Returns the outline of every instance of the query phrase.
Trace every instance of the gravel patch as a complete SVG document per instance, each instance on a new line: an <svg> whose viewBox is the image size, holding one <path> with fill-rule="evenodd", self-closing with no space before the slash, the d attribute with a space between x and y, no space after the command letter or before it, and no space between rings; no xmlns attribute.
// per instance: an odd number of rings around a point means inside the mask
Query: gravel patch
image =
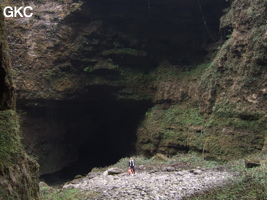
<svg viewBox="0 0 267 200"><path fill-rule="evenodd" d="M114 175L110 175L106 172L96 176L93 176L89 173L86 177L66 183L62 188L76 188L82 190L94 191L102 194L96 199L110 199L114 200L118 199L131 200L129 199L141 200L145 199L149 200L172 199L181 199L184 197L194 193L207 190L216 187L221 186L233 178L233 176L230 172L213 169L205 169L199 168L187 170L176 170L173 168L166 168L161 170L147 171L140 172L133 176L128 175L126 172Z"/></svg>

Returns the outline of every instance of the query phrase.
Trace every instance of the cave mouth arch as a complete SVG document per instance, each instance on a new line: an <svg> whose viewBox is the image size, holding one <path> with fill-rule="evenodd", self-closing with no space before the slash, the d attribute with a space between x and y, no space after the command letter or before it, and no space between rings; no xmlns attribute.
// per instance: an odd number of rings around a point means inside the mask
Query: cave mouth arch
<svg viewBox="0 0 267 200"><path fill-rule="evenodd" d="M219 32L219 20L222 15L222 10L230 5L224 0L200 0L205 21L204 21L196 0L181 1L177 0L153 0L150 9L144 0L129 1L121 0L100 0L88 3L80 10L63 23L72 23L73 29L82 27L95 19L103 21L103 26L91 35L84 35L87 39L94 35L94 40L100 40L91 51L84 49L77 53L80 57L66 61L76 66L80 65L80 60L85 60L83 64L90 64L87 58L98 58L110 60L118 65L148 73L154 70L157 64L163 60L167 60L170 64L183 64L188 65L202 62L212 50L208 48L210 44L218 42L221 36ZM89 94L83 94L89 98L83 99L81 94L74 100L18 100L18 108L22 111L21 118L23 141L29 154L37 156L41 167L41 174L45 178L55 177L62 180L72 178L78 174L84 175L94 167L103 167L114 163L121 158L135 154L136 132L138 125L144 117L147 110L154 105L152 101L132 100L118 100L105 90L95 93L97 86L91 86L96 88ZM119 54L110 54L106 56L102 53L104 47L108 50L119 47L123 49L134 49L146 51L148 56L123 56ZM211 39L203 22L206 23L215 41ZM118 72L118 77L109 76L115 80L121 76ZM112 87L104 85L108 91ZM95 41L86 41L93 45ZM104 77L103 72L97 75ZM89 6L92 10L93 16L89 10ZM129 38L134 40L129 42ZM90 99L91 95L95 99ZM115 88L112 92L116 93Z"/></svg>
<svg viewBox="0 0 267 200"><path fill-rule="evenodd" d="M37 157L40 165L40 171L41 177L49 183L54 183L72 179L76 174L85 175L94 167L104 167L115 163L123 157L128 157L135 154L136 135L136 131L148 108L152 106L152 103L147 101L119 101L112 99L106 99L106 100L94 102L83 101L36 101L18 102L18 109L21 113L21 126L23 137L23 142L26 148L27 152Z"/></svg>

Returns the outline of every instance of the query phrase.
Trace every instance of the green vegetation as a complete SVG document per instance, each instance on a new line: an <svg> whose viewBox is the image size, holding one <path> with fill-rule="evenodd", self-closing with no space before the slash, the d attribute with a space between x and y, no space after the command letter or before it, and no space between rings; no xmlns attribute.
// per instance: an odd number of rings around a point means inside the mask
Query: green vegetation
<svg viewBox="0 0 267 200"><path fill-rule="evenodd" d="M84 72L91 72L102 69L113 70L119 68L119 65L115 64L112 59L109 58L105 60L101 60L97 62L94 66L90 66L84 67L84 64L82 67Z"/></svg>
<svg viewBox="0 0 267 200"><path fill-rule="evenodd" d="M85 200L95 199L95 198L97 195L97 193L86 191L81 191L77 189L58 189L46 186L42 186L40 189L40 193L41 199L46 200Z"/></svg>
<svg viewBox="0 0 267 200"><path fill-rule="evenodd" d="M239 158L256 152L263 148L267 128L266 117L264 117L262 113L255 113L242 110L238 111L229 108L229 111L225 112L226 106L214 109L214 113L206 116L200 114L199 109L191 106L181 105L171 105L168 109L164 109L159 105L154 107L146 113L146 119L142 126L146 132L139 131L138 135L140 143L138 145L142 152L149 152L149 154L164 149L164 153L169 154L173 154L178 151L173 149L174 146L181 150L186 148L200 152L207 158L221 160L226 160ZM143 145L142 141L146 141Z"/></svg>
<svg viewBox="0 0 267 200"><path fill-rule="evenodd" d="M91 67L86 67L82 70L84 70L84 72L91 72L95 70Z"/></svg>
<svg viewBox="0 0 267 200"><path fill-rule="evenodd" d="M14 90L11 78L10 65L10 61L6 39L4 19L2 13L0 16L0 35L1 61L0 69L1 73L1 84L0 99L0 172L0 199L7 199L11 200L24 199L39 199L39 194L37 182L37 176L38 166L36 162L27 156L22 147L20 139L18 116L15 111L15 101ZM0 12L2 12L2 8L0 5Z"/></svg>
<svg viewBox="0 0 267 200"><path fill-rule="evenodd" d="M121 76L120 81L119 79L119 84L125 86L120 90L118 95L117 96L118 99L125 99L123 100L130 99L139 101L144 100L150 100L153 98L153 94L155 94L148 88L151 81L151 74L145 74L140 72L140 71L127 68L124 68L120 67L119 69Z"/></svg>
<svg viewBox="0 0 267 200"><path fill-rule="evenodd" d="M147 158L143 156L133 156L133 158L138 165L154 165L167 164L171 164L175 162L175 160L170 159L170 160L166 162L167 161L161 160L156 158L156 156L150 157L152 158ZM112 168L114 167L127 170L128 166L128 164L129 158L125 157L127 158L121 158L118 162L113 165L99 168L96 167L92 169L92 172L101 172L107 170L108 168Z"/></svg>
<svg viewBox="0 0 267 200"><path fill-rule="evenodd" d="M198 78L200 78L202 74L206 72L206 70L210 68L212 64L209 61L208 63L204 63L200 64L193 69L185 71L181 73L179 73L179 78L183 78L184 77L190 80Z"/></svg>
<svg viewBox="0 0 267 200"><path fill-rule="evenodd" d="M93 48L92 43L87 37L83 36L81 37L80 37L78 42L77 44L78 46L76 47L80 50L89 52L92 51L93 51L94 47Z"/></svg>
<svg viewBox="0 0 267 200"><path fill-rule="evenodd" d="M63 64L56 66L52 69L47 69L43 74L44 79L48 80L46 81L51 81L52 78L61 78L66 76L66 73L61 70L65 68L71 67L71 64L69 63L65 64Z"/></svg>
<svg viewBox="0 0 267 200"><path fill-rule="evenodd" d="M102 55L105 56L113 54L118 55L123 55L138 56L145 56L148 54L144 51L130 48L115 48L117 49L106 50L102 52Z"/></svg>
<svg viewBox="0 0 267 200"><path fill-rule="evenodd" d="M39 192L37 182L38 177L37 176L38 166L34 159L30 157L25 153L20 141L19 127L17 113L13 110L6 110L0 112L0 175L1 173L0 182L0 199L7 199L11 200L24 199L38 199Z"/></svg>
<svg viewBox="0 0 267 200"><path fill-rule="evenodd" d="M169 108L165 110L161 110L160 106L153 107L147 117L147 120L145 125L149 131L151 130L150 134L147 134L148 139L152 141L152 143L159 143L159 146L169 146L189 147L193 149L197 149L202 150L204 141L207 135L202 126L204 124L204 120L203 116L199 114L198 108L188 108L181 106L174 105ZM171 149L169 153L173 154L174 153ZM150 147L154 148L158 145L151 146ZM146 136L144 134L141 138Z"/></svg>
<svg viewBox="0 0 267 200"><path fill-rule="evenodd" d="M179 79L187 79L185 80L190 81L193 79L197 79L201 77L203 73L205 73L207 69L208 69L211 67L211 63L210 62L206 63L203 63L198 65L193 68L188 69L184 71L180 71L182 70L178 67L172 66L168 63L163 63L165 62L161 63L157 70L157 81L160 81L171 78Z"/></svg>
<svg viewBox="0 0 267 200"><path fill-rule="evenodd" d="M243 159L226 162L220 162L204 160L200 154L192 152L185 154L180 154L170 157L168 161L166 161L159 159L155 156L150 158L146 158L142 156L137 156L133 158L138 166L145 165L147 170L151 167L159 165L162 166L177 163L184 163L188 170L189 169L198 167L205 168L213 168L227 171L231 173L235 174L234 178L228 182L228 184L199 193L196 193L190 196L185 197L184 200L221 200L236 199L263 200L267 198L267 176L266 172L267 168L266 164L267 160L267 155L263 154L256 154L246 157L246 159L251 159L251 158L264 161L260 167L252 168L245 168L244 161ZM75 199L79 200L88 199L97 199L99 194L89 191L82 191L75 189L57 189L44 185L41 188L41 197L45 200L68 200ZM128 158L121 158L116 164L102 168L95 168L91 171L98 172L102 172L111 167L117 167L121 169L127 169Z"/></svg>
<svg viewBox="0 0 267 200"><path fill-rule="evenodd" d="M228 162L220 162L204 160L200 154L193 152L186 154L179 154L172 157L166 163L166 161L154 159L154 157L149 158L145 158L141 156L138 156L134 158L138 165L152 165L171 164L176 162L180 162L187 163L190 167L213 168L220 168L236 174L235 178L225 186L200 193L194 195L186 198L183 200L203 200L212 199L221 200L236 199L263 200L267 198L267 176L266 172L267 168L266 164L263 164L259 167L255 168L247 169L244 164L244 159L237 160L233 160ZM107 167L103 169L93 169L96 171L102 171L110 167L118 167L124 170L127 166L128 158L122 158L119 162L112 166ZM266 161L267 155L263 154L254 154L245 158L248 159L253 159Z"/></svg>
<svg viewBox="0 0 267 200"><path fill-rule="evenodd" d="M208 191L201 193L195 194L184 199L185 200L205 200L209 199L220 200L236 199L249 200L262 200L267 199L267 176L266 172L267 168L266 164L263 164L259 167L248 169L245 168L244 164L244 160L239 160L231 161L220 167L222 167L236 174L235 178L231 182L224 186L219 188L214 188ZM249 158L257 159L266 161L267 155L263 154L255 154L248 157Z"/></svg>
<svg viewBox="0 0 267 200"><path fill-rule="evenodd" d="M9 164L13 162L16 157L15 155L19 153L22 148L20 141L19 130L18 120L15 111L11 110L7 110L5 111L1 111L0 114L0 171L2 170L4 166L9 166Z"/></svg>

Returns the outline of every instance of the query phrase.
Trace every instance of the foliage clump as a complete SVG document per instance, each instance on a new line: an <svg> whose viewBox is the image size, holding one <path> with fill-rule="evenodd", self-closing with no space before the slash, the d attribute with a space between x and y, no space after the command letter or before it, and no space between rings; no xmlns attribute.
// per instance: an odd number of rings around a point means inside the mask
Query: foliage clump
<svg viewBox="0 0 267 200"><path fill-rule="evenodd" d="M19 153L22 147L20 141L19 130L19 126L17 120L17 116L14 110L8 110L0 112L0 159L2 166L3 164L8 166L8 163L12 161L15 157L15 155Z"/></svg>

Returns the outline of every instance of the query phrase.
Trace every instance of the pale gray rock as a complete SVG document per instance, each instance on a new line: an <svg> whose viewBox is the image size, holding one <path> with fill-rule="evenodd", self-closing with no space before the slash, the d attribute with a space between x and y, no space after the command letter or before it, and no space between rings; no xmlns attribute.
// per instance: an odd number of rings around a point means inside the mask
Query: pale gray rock
<svg viewBox="0 0 267 200"><path fill-rule="evenodd" d="M196 175L198 175L202 173L202 170L200 169L194 169L189 171L191 172L189 173L192 173Z"/></svg>
<svg viewBox="0 0 267 200"><path fill-rule="evenodd" d="M129 199L141 199L139 200L148 199L174 199L178 200L196 192L208 190L225 184L233 178L233 175L228 172L209 169L202 169L198 168L193 170L169 171L158 171L156 170L152 173L144 171L136 174L135 176L130 176L126 173L122 173L115 175L108 175L108 170L103 173L106 175L99 175L90 179L87 178L79 179L79 182L65 184L62 188L76 188L82 190L94 191L102 194L96 199L120 199L124 200Z"/></svg>
<svg viewBox="0 0 267 200"><path fill-rule="evenodd" d="M175 171L175 168L173 167L166 167L162 169L163 173L165 171L170 172Z"/></svg>
<svg viewBox="0 0 267 200"><path fill-rule="evenodd" d="M95 178L96 177L102 174L101 172L91 172L89 173L85 176L89 179Z"/></svg>

